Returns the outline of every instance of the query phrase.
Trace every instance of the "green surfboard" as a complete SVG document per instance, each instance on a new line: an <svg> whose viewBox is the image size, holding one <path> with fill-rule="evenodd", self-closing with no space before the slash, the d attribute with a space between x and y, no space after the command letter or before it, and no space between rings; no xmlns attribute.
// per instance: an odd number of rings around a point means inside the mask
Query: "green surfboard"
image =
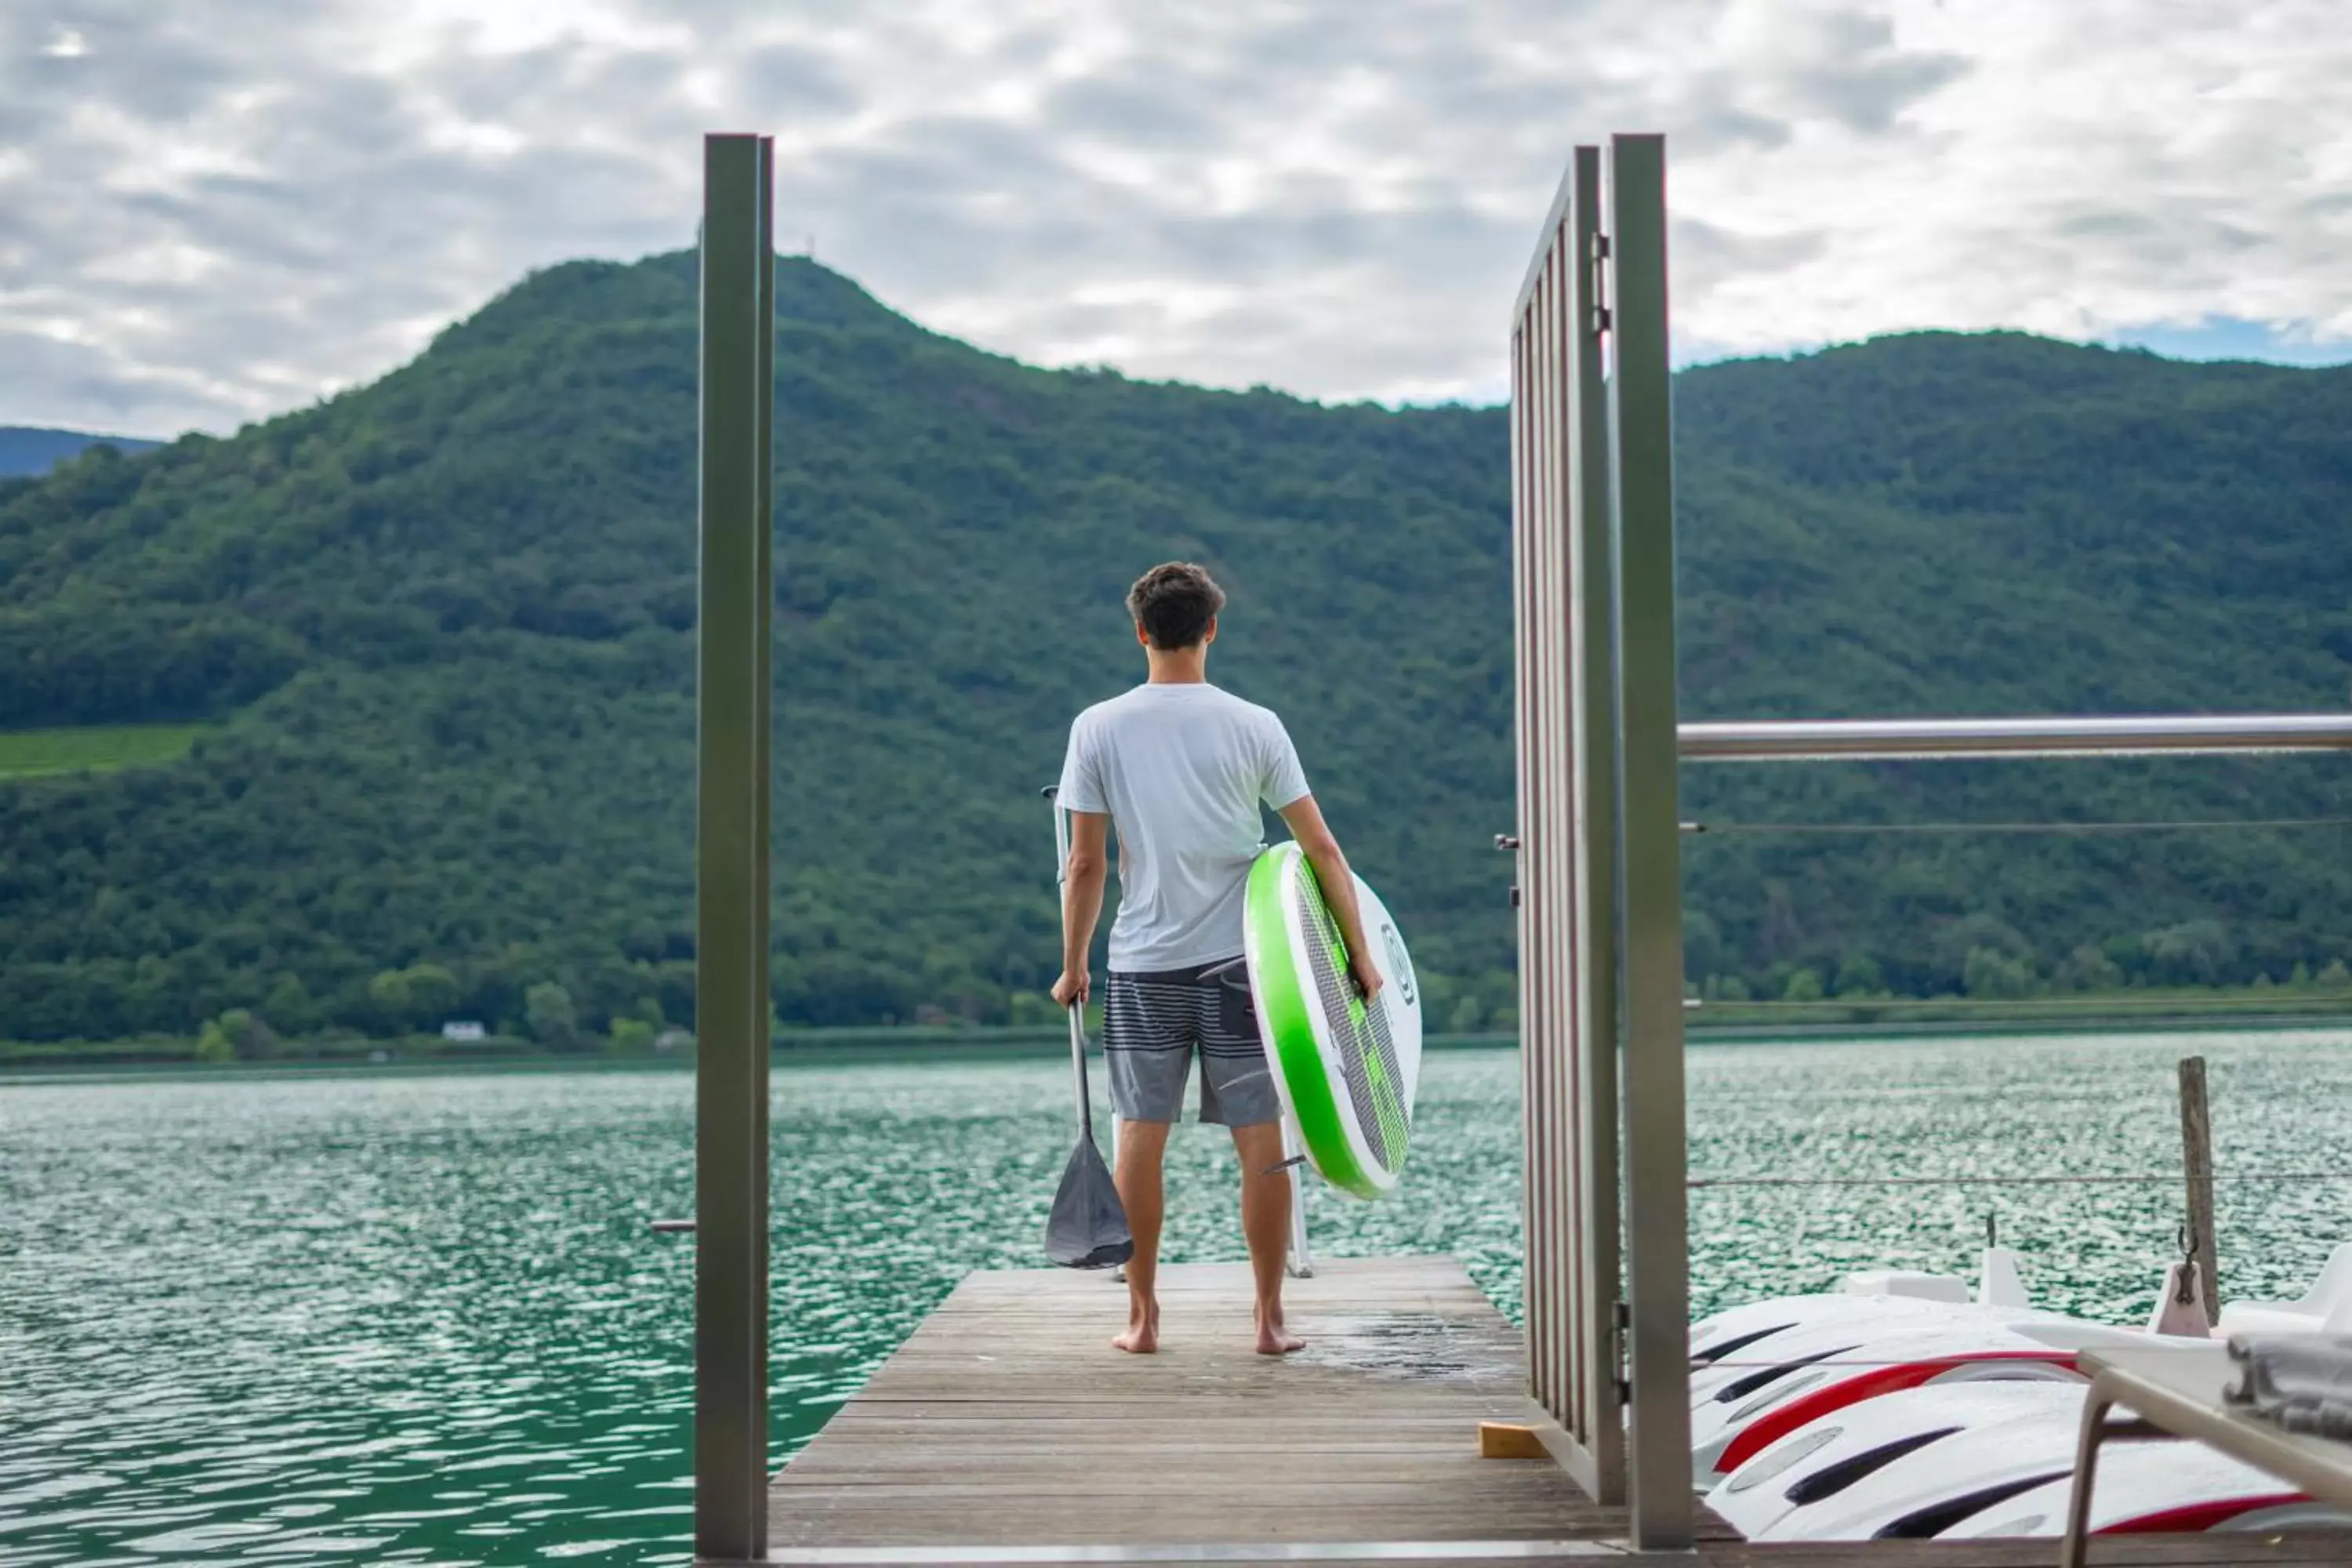
<svg viewBox="0 0 2352 1568"><path fill-rule="evenodd" d="M1361 1001L1349 977L1346 946L1308 861L1294 843L1285 842L1267 848L1252 866L1246 890L1245 955L1261 1034L1282 1100L1313 1167L1332 1184L1359 1197L1376 1198L1393 1190L1407 1162L1422 1046L1421 1001L1407 951L1392 916L1360 876L1355 887L1365 931L1385 984L1370 1005Z"/></svg>

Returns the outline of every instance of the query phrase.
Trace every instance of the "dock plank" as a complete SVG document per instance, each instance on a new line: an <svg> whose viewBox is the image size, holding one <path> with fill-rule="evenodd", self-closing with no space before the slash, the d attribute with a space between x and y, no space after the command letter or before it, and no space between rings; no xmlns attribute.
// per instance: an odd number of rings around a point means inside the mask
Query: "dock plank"
<svg viewBox="0 0 2352 1568"><path fill-rule="evenodd" d="M1521 1337L1450 1258L1334 1260L1286 1290L1294 1327L1310 1341L1306 1352L1278 1360L1254 1353L1246 1268L1240 1265L1178 1266L1162 1271L1163 1350L1150 1358L1120 1355L1107 1342L1124 1326L1125 1289L1105 1275L1041 1270L971 1274L774 1479L770 1491L772 1559L812 1564L1038 1562L1048 1550L1150 1552L1157 1562L1216 1561L1219 1568L1376 1560L1384 1568L1465 1568L1591 1563L1623 1551L1624 1511L1593 1505L1549 1460L1480 1458L1480 1421L1544 1422L1525 1393ZM1713 1515L1704 1515L1696 1568L2022 1568L2055 1561L2051 1541L1779 1545L1742 1542ZM2352 1541L2326 1535L2125 1537L2094 1542L2093 1563L2136 1568L2300 1567L2352 1562Z"/></svg>
<svg viewBox="0 0 2352 1568"><path fill-rule="evenodd" d="M1162 1350L1150 1358L1120 1355L1107 1342L1125 1325L1125 1289L1101 1274L994 1270L971 1275L776 1479L771 1493L774 1547L1197 1544L1601 1539L1622 1533L1622 1511L1595 1507L1549 1461L1480 1459L1478 1422L1541 1420L1524 1391L1520 1336L1450 1258L1331 1261L1286 1290L1291 1319L1309 1347L1287 1359L1254 1353L1247 1270L1241 1265L1174 1266L1161 1274Z"/></svg>

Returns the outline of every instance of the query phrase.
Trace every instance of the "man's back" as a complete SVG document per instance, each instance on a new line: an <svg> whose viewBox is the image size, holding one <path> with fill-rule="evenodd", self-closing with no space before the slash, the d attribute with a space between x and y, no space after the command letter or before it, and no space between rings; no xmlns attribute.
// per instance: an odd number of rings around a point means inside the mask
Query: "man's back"
<svg viewBox="0 0 2352 1568"><path fill-rule="evenodd" d="M1066 810L1109 814L1119 838L1120 903L1109 942L1109 964L1114 971L1145 973L1175 970L1238 956L1243 951L1243 913L1248 868L1263 846L1261 804L1280 810L1309 794L1297 753L1276 714L1198 680L1149 683L1085 710L1074 723L1058 799Z"/></svg>

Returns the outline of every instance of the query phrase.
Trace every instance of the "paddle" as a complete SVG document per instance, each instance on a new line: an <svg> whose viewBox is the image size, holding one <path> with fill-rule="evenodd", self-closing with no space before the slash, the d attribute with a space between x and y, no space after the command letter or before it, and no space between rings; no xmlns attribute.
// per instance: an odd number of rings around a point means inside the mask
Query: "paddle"
<svg viewBox="0 0 2352 1568"><path fill-rule="evenodd" d="M1062 1176L1046 1226L1045 1250L1051 1262L1068 1268L1095 1268L1120 1266L1130 1258L1134 1249L1132 1237L1113 1178L1096 1144L1092 1126L1085 1031L1080 1005L1074 1003L1067 1010L1075 1077L1079 1137ZM1054 807L1060 882L1066 877L1068 859L1068 831L1064 813L1056 803ZM1050 786L1045 792L1050 802L1056 791Z"/></svg>

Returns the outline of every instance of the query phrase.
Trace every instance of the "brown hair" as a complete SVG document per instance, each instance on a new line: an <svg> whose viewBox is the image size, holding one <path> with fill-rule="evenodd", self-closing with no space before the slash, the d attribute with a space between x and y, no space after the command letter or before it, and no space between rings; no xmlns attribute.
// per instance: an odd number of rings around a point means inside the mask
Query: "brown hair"
<svg viewBox="0 0 2352 1568"><path fill-rule="evenodd" d="M1165 651L1199 645L1206 635L1210 622L1223 609L1227 598L1203 567L1189 563L1172 562L1155 566L1134 583L1127 598L1127 608L1153 647Z"/></svg>

